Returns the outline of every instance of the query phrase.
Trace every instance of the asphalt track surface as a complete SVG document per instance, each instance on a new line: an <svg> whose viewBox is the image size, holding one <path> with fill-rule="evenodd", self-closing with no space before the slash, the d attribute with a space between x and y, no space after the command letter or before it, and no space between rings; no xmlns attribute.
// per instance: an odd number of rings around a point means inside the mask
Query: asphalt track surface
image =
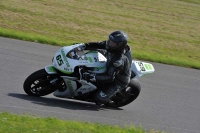
<svg viewBox="0 0 200 133"><path fill-rule="evenodd" d="M55 53L60 47L22 41L12 39L2 38L0 36L0 112L7 111L16 114L21 114L25 113L27 114L45 117L54 117L66 120L76 120L121 126L133 124L137 126L141 126L145 129L152 129L166 131L169 133L173 132L180 133L200 133L200 71L198 70L160 64L156 63L152 63L156 69L155 73L144 76L139 79L142 87L141 93L137 99L132 103L126 106L116 109L103 107L99 107L92 103L57 98L52 95L41 97L31 97L25 94L23 90L23 83L27 76L37 70L44 68L44 66L51 64L51 59Z"/></svg>

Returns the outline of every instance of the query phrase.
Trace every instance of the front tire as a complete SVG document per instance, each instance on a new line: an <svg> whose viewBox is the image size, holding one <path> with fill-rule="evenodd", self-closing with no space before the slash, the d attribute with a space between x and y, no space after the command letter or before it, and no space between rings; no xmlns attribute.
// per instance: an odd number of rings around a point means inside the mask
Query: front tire
<svg viewBox="0 0 200 133"><path fill-rule="evenodd" d="M46 69L42 69L40 70L39 70L33 73L28 77L27 78L24 83L23 88L24 86L24 90L28 95L33 96L44 96L49 94L53 92L57 89L58 84L60 84L60 77L59 77L56 75L50 75L44 70Z"/></svg>
<svg viewBox="0 0 200 133"><path fill-rule="evenodd" d="M131 81L129 83L128 87L122 91L117 93L114 97L111 98L111 102L106 103L105 106L111 107L115 107L115 108L124 106L132 102L139 96L141 88L141 86L139 82L139 80L135 79L131 79Z"/></svg>

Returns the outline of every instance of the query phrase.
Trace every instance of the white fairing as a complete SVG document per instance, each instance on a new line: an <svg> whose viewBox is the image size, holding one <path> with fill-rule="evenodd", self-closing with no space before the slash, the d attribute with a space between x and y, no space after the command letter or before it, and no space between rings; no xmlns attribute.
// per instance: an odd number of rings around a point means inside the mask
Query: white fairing
<svg viewBox="0 0 200 133"><path fill-rule="evenodd" d="M97 89L96 86L92 85L94 84L88 83L88 82L84 80L80 80L79 83L80 83L83 85L79 88L77 88L77 83L75 81L64 78L63 78L66 85L67 90L66 88L66 90L61 92L58 90L57 89L54 93L53 92L54 96L65 98L72 97L76 96L81 95L94 90Z"/></svg>
<svg viewBox="0 0 200 133"><path fill-rule="evenodd" d="M138 61L134 61L133 59L132 64L131 68L132 70L136 75L136 79L138 77L140 77L147 74L152 73L155 71L155 70L152 64L144 62Z"/></svg>
<svg viewBox="0 0 200 133"><path fill-rule="evenodd" d="M91 72L96 73L102 73L106 71L106 67L105 67L107 59L100 53L96 51L91 51L87 53L86 54L82 48L83 44L75 44L77 45L66 46L59 49L56 53L53 60L53 66L60 71L66 74L70 74L73 73L76 66L85 66L89 68L90 68Z"/></svg>
<svg viewBox="0 0 200 133"><path fill-rule="evenodd" d="M63 79L66 85L66 90L61 92L61 91L58 90L54 92L54 96L66 98L77 96L84 94L88 92L94 91L97 87L91 83L88 82L84 80L79 80L74 77L67 76L68 74L72 74L75 70L75 67L79 66L83 66L87 67L89 72L94 73L104 73L106 70L106 63L107 59L100 53L96 51L90 51L85 53L82 47L85 45L81 44L75 44L77 45L67 46L63 47L58 50L55 55L53 59L53 66L58 70L67 75L65 76L61 76ZM52 73L51 71L51 67L46 66L48 67L45 68L47 72ZM82 86L78 88L77 86L77 82L79 82Z"/></svg>

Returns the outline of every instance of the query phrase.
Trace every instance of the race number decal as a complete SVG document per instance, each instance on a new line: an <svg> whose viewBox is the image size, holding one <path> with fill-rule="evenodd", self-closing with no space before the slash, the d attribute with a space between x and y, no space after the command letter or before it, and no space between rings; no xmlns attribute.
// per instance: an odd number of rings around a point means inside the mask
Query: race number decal
<svg viewBox="0 0 200 133"><path fill-rule="evenodd" d="M63 63L64 65L63 59L62 61L61 55L58 55L56 58L58 64L60 67Z"/></svg>
<svg viewBox="0 0 200 133"><path fill-rule="evenodd" d="M144 66L142 62L138 62L138 64L140 67L141 71L146 71Z"/></svg>

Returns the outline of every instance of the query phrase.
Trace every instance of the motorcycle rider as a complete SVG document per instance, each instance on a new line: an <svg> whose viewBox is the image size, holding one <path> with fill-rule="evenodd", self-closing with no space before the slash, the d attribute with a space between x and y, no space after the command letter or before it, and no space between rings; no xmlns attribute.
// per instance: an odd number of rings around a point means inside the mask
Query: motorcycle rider
<svg viewBox="0 0 200 133"><path fill-rule="evenodd" d="M105 86L99 90L96 94L95 99L97 104L103 104L107 102L119 91L125 88L128 84L130 80L131 75L131 71L132 57L130 48L127 44L128 38L127 34L123 31L117 30L118 31L114 31L108 35L108 39L107 41L95 42L91 42L85 43L85 50L98 50L105 55L107 59L106 68L106 73L96 74L83 75L83 79L87 80L88 81L100 83L105 83Z"/></svg>

